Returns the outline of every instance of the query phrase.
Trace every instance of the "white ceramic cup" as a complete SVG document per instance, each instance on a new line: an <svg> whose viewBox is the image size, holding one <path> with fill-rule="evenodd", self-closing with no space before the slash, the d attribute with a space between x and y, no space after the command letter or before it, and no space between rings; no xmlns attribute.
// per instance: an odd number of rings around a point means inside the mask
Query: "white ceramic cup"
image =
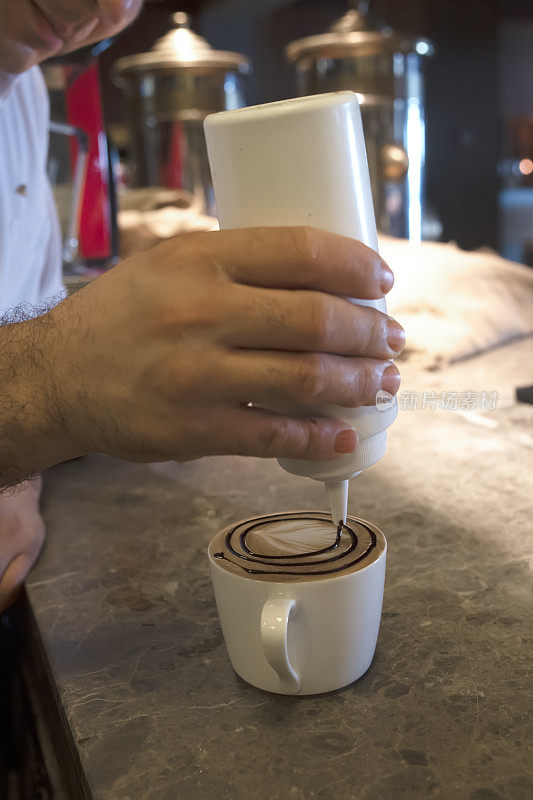
<svg viewBox="0 0 533 800"><path fill-rule="evenodd" d="M382 532L368 522L352 517L351 520L363 525L375 535L381 551L375 559L353 571L338 572L298 582L258 579L252 574L238 574L223 567L209 549L208 555L217 607L224 639L233 668L241 678L261 689L279 694L306 695L328 692L344 687L364 675L372 662L379 630L385 577L386 541ZM223 534L235 526L229 526ZM239 525L250 521L244 520Z"/></svg>

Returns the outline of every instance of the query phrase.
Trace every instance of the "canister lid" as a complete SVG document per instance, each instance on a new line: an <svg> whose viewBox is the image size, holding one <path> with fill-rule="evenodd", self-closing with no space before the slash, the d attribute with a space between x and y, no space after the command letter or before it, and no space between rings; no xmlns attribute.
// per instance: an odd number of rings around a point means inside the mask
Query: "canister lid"
<svg viewBox="0 0 533 800"><path fill-rule="evenodd" d="M301 59L336 58L385 54L391 54L395 52L414 52L424 56L432 55L434 47L430 40L396 32L368 11L369 0L363 0L356 3L338 20L333 23L326 33L294 40L286 47L285 54L290 61L297 61Z"/></svg>
<svg viewBox="0 0 533 800"><path fill-rule="evenodd" d="M125 57L118 60L115 65L116 72L122 76L131 72L178 68L196 68L205 67L239 71L243 73L250 72L250 63L247 57L239 53L214 50L204 38L197 34L191 29L189 15L184 12L177 12L172 15L173 27L164 36L157 40L152 48L148 52Z"/></svg>

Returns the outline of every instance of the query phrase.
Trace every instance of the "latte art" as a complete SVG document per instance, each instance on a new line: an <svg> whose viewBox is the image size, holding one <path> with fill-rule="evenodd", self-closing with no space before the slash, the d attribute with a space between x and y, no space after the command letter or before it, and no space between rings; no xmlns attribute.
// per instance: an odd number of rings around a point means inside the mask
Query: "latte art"
<svg viewBox="0 0 533 800"><path fill-rule="evenodd" d="M334 525L331 516L324 512L287 512L248 519L222 531L210 544L209 551L211 557L225 569L245 576L272 581L290 581L311 580L363 568L378 558L384 547L383 537L378 539L379 532L367 523L349 516L344 525Z"/></svg>

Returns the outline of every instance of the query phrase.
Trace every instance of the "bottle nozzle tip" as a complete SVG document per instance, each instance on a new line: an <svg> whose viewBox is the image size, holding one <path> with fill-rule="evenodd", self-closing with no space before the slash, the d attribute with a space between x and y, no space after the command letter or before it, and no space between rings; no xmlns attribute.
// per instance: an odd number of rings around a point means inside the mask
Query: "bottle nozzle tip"
<svg viewBox="0 0 533 800"><path fill-rule="evenodd" d="M325 484L328 495L333 521L338 520L338 525L344 525L346 521L348 500L349 480L326 482Z"/></svg>

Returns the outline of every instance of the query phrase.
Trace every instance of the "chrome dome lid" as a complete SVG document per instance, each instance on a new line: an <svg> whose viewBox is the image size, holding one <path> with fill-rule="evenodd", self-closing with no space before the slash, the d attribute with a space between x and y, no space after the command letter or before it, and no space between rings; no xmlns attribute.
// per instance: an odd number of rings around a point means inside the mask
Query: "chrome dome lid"
<svg viewBox="0 0 533 800"><path fill-rule="evenodd" d="M288 59L293 62L302 59L337 58L356 56L387 54L398 52L416 52L420 55L431 56L435 48L430 40L396 32L368 11L369 0L357 2L338 20L334 22L326 33L310 36L295 40L286 47L285 52Z"/></svg>
<svg viewBox="0 0 533 800"><path fill-rule="evenodd" d="M184 12L177 12L172 15L173 25L172 29L155 42L154 46L147 52L124 57L118 60L115 65L116 72L122 76L130 72L159 70L178 68L198 68L203 67L238 71L244 73L250 72L250 63L247 57L239 53L214 50L204 38L197 34L191 29L189 15Z"/></svg>

